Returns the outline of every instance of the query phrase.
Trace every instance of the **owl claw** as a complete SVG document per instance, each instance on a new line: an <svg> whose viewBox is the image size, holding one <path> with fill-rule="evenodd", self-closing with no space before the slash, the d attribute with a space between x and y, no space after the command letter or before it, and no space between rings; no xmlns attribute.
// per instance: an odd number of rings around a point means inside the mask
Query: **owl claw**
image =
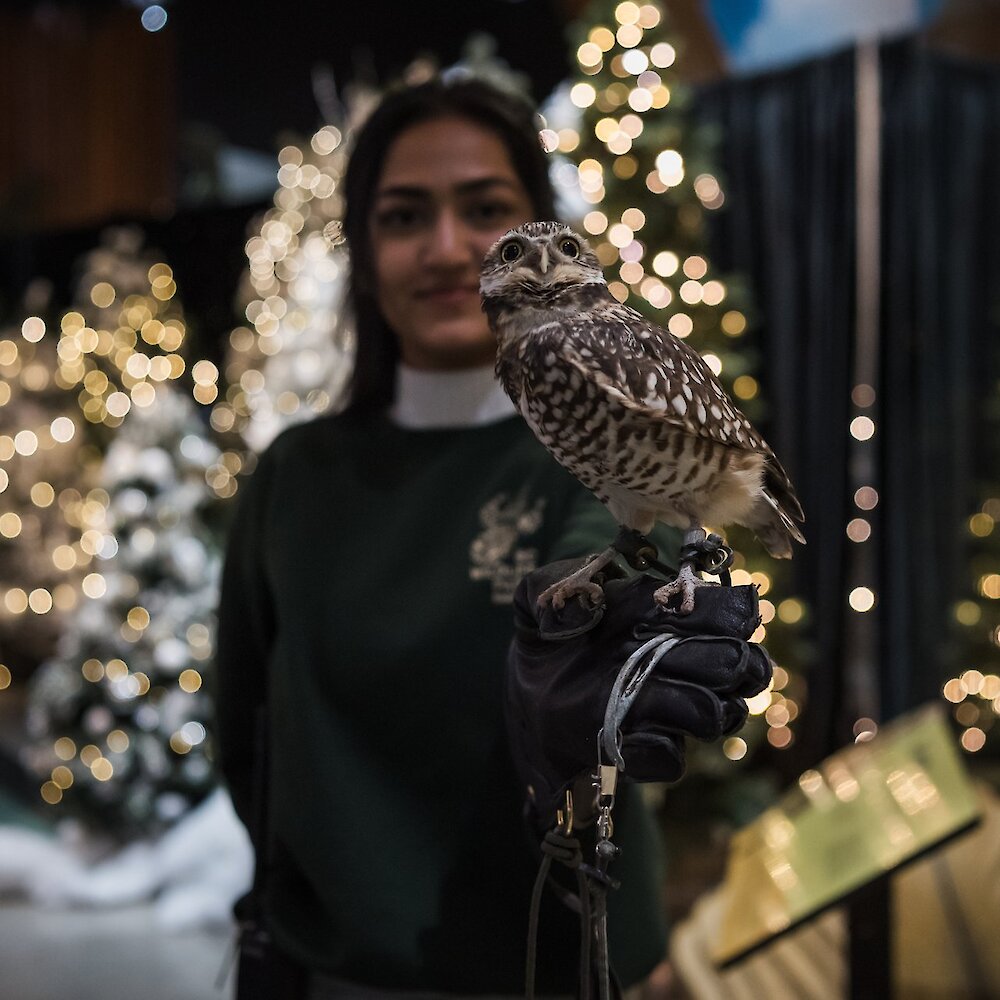
<svg viewBox="0 0 1000 1000"><path fill-rule="evenodd" d="M680 615L687 615L692 613L694 609L695 594L696 588L714 585L710 582L702 580L688 563L684 563L674 580L657 589L653 595L654 601L662 607L665 612ZM681 595L682 599L680 604L676 609L667 607L668 600L676 595Z"/></svg>
<svg viewBox="0 0 1000 1000"><path fill-rule="evenodd" d="M600 607L604 602L604 591L599 585L593 582L593 577L612 561L617 551L612 546L589 560L581 567L566 577L547 588L537 597L537 605L540 609L550 605L555 610L560 610L568 600L577 595L587 595L593 607Z"/></svg>
<svg viewBox="0 0 1000 1000"><path fill-rule="evenodd" d="M600 586L592 582L577 581L570 577L549 587L540 594L537 599L537 604L540 609L550 605L556 611L561 610L567 601L578 595L587 595L593 607L599 607L604 601L604 592Z"/></svg>

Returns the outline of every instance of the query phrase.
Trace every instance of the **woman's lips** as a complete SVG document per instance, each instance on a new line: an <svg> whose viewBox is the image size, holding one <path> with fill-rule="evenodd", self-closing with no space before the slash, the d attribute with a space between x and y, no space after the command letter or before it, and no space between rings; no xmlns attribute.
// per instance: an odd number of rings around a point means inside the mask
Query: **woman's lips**
<svg viewBox="0 0 1000 1000"><path fill-rule="evenodd" d="M472 300L478 301L480 296L478 284L473 285L446 286L427 289L417 292L416 299L438 305L460 305Z"/></svg>

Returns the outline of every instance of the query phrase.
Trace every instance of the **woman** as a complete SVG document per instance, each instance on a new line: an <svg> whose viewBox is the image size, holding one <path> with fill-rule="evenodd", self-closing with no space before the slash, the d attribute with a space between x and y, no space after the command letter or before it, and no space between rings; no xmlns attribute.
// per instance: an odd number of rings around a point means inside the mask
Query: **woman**
<svg viewBox="0 0 1000 1000"><path fill-rule="evenodd" d="M524 221L554 217L553 196L530 108L480 82L433 82L388 96L359 134L344 186L359 352L347 411L288 430L264 455L243 493L231 538L220 609L218 718L220 756L239 814L250 824L253 814L253 711L266 692L269 755L267 847L265 911L279 948L308 971L308 996L379 996L397 990L437 995L516 994L522 990L527 912L537 861L522 822L522 798L507 751L502 712L503 666L512 630L510 601L519 578L546 562L598 550L616 531L609 515L537 443L493 378L494 344L479 302L478 279L481 260L497 237ZM613 962L625 986L643 979L662 960L665 946L655 832L637 796L625 793L616 807L616 839L627 847L614 872L623 884L609 904ZM579 936L577 916L553 901L542 909L537 980L539 992L572 993Z"/></svg>

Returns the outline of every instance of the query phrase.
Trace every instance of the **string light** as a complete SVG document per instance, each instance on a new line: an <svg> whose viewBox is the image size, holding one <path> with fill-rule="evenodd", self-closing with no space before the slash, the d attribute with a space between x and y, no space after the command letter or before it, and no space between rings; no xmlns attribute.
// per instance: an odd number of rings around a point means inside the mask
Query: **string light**
<svg viewBox="0 0 1000 1000"><path fill-rule="evenodd" d="M989 497L965 520L965 528L978 549L989 546L988 554L975 556L971 562L970 596L953 603L951 617L969 648L968 657L982 666L970 666L944 681L940 694L948 705L959 728L959 744L967 754L977 754L989 745L1000 716L1000 572L995 571L995 525L1000 513L1000 499Z"/></svg>
<svg viewBox="0 0 1000 1000"><path fill-rule="evenodd" d="M353 332L344 321L343 304L347 265L341 222L343 204L340 188L350 142L347 130L328 123L314 133L307 144L286 146L278 153L277 190L271 207L259 221L245 248L249 266L242 293L248 324L231 330L225 371L197 382L197 399L214 403L210 420L215 431L240 433L252 451L260 451L283 426L327 410L342 393L349 365L343 362L353 349ZM571 151L580 139L573 131L544 128L540 137L546 149ZM236 476L220 466L212 471L214 485L236 491ZM584 53L599 59L601 48L590 41ZM579 88L574 100L586 101L586 87ZM270 359L281 353L282 365L270 367ZM224 394L217 388L220 383L228 386Z"/></svg>
<svg viewBox="0 0 1000 1000"><path fill-rule="evenodd" d="M116 602L138 593L143 584L114 561L120 549L116 526L149 506L152 525L141 526L123 540L139 560L155 555L159 537L193 514L183 506L191 498L213 495L208 482L177 505L170 497L161 511L148 488L93 488L103 457L86 430L88 425L117 430L104 469L138 412L155 407L157 447L142 446L141 459L157 460L125 470L128 476L162 476L161 461L173 461L162 449L178 394L163 387L189 374L184 352L187 330L172 269L164 261L143 260L135 230L117 230L84 259L76 305L49 324L38 315L24 318L17 333L0 337L0 405L27 402L15 412L33 415L29 424L0 435L0 455L5 464L0 480L0 527L13 541L0 594L0 625L4 618L41 619L72 611L82 602L96 605L99 615L113 620ZM69 735L58 734L45 745L27 747L41 772L40 797L50 805L82 800L97 785L107 786L98 796L103 811L123 790L110 787L128 779L138 753L149 767L152 743L136 747L136 733L147 727L148 739L158 744L162 710L178 714L149 676L162 669L160 653L179 641L170 633L172 610L161 622L142 601L123 607L120 627L98 641L92 634L94 617L74 622L67 633L76 649L111 640L120 650L122 642L149 671L130 668L130 659L59 652L38 672L42 682L102 687L73 726L89 735L81 752ZM176 475L197 475L219 452L202 437L197 419ZM208 362L191 365L193 395L215 393L219 371ZM189 631L199 642L179 645L186 661L211 657L211 635ZM228 466L241 467L223 456L217 461L227 476L213 481L216 496L234 493ZM181 542L172 546L176 559L191 561L193 540L185 526ZM34 706L57 726L66 724L57 705L43 699ZM201 724L190 714L179 722L193 748L205 740L194 735ZM193 713L204 713L205 698L177 691ZM117 706L130 704L129 732L115 727ZM214 604L214 596L205 601L192 596L192 608L202 614ZM199 575L213 588L210 560ZM138 820L134 803L118 819ZM198 691L201 674L192 670L191 693ZM130 496L131 515L115 507ZM205 781L210 773L202 757ZM39 409L50 412L38 421Z"/></svg>
<svg viewBox="0 0 1000 1000"><path fill-rule="evenodd" d="M760 385L729 345L745 334L748 320L725 282L715 275L702 249L705 243L700 213L720 208L726 200L719 176L703 167L706 157L691 149L680 102L673 100L681 85L675 74L676 50L670 42L661 4L626 2L615 5L610 23L590 24L575 53L581 77L569 88L569 100L583 115L575 150L577 191L587 206L581 223L608 277L612 296L650 314L675 336L696 343L710 368L732 386L733 395L752 411L761 395ZM751 714L764 725L770 745L783 749L794 743L792 725L799 714L805 684L780 669L778 684L752 702ZM761 601L763 623L753 636L756 641L771 639L766 630L773 627L775 648L780 648L782 629L798 628L808 619L804 603L791 597L780 601ZM738 566L732 580L759 587L763 595L772 585L772 572L757 569L752 573ZM737 738L725 742L722 754L731 761L744 760L750 753L747 739Z"/></svg>

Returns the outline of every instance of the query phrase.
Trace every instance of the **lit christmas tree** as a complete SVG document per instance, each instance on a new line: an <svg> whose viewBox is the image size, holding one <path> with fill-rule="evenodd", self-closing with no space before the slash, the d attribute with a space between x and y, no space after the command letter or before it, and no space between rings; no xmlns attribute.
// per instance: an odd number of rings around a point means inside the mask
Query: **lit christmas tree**
<svg viewBox="0 0 1000 1000"><path fill-rule="evenodd" d="M8 680L20 663L37 663L51 653L68 613L78 604L80 583L94 557L98 557L100 541L87 522L89 488L99 461L98 451L87 444L82 430L85 424L75 400L52 379L57 366L56 342L40 316L31 316L18 327L6 330L0 342L0 525L0 643L6 663L0 669L0 680Z"/></svg>
<svg viewBox="0 0 1000 1000"><path fill-rule="evenodd" d="M209 700L200 692L202 672L212 653L212 623L218 571L218 541L211 527L218 501L233 494L240 460L235 453L223 453L207 437L195 403L176 386L188 369L182 353L187 328L170 268L141 249L142 236L136 229L117 229L85 259L75 307L62 316L51 381L77 407L74 426L91 441L88 483L65 487L58 493L58 505L80 541L52 551L54 565L82 576L75 600L64 599L67 610L57 651L34 676L29 703L30 763L43 780L42 797L85 820L88 826L121 838L156 830L181 815L215 784L204 743ZM204 360L191 367L194 397L204 404L215 400L218 371ZM24 325L34 331L42 321L34 316ZM62 597L57 586L51 602Z"/></svg>
<svg viewBox="0 0 1000 1000"><path fill-rule="evenodd" d="M225 374L227 389L212 411L211 424L219 433L239 432L251 452L259 452L285 427L324 412L339 399L349 374L353 349L353 329L344 308L348 259L338 235L343 206L339 188L346 161L344 129L349 127L342 121L340 127L328 123L316 132L309 143L285 146L278 154L277 189L273 205L254 228L260 230L245 245L250 268L239 295L249 324L232 330Z"/></svg>
<svg viewBox="0 0 1000 1000"><path fill-rule="evenodd" d="M765 416L759 383L754 374L758 355L747 342L746 294L738 283L715 274L705 251L708 239L705 214L719 209L726 199L713 166L713 136L686 115L687 95L675 68L678 52L660 3L613 3L597 0L571 30L580 76L569 87L569 100L582 114L578 123L560 123L541 132L546 148L570 156L576 165L576 182L582 202L582 225L608 275L611 293L683 338L689 338L747 415L757 423ZM775 749L791 746L794 736L791 724L799 714L805 694L804 679L792 669L806 660L795 634L806 613L802 602L790 595L774 603L768 595L782 593L783 571L745 531L729 530L736 552L732 576L734 584L755 584L760 589L762 624L753 638L765 642L777 666L772 688L749 702L751 714L767 726L752 725L723 744L724 757L740 761L763 734ZM699 754L699 766L724 774L724 759L714 748Z"/></svg>
<svg viewBox="0 0 1000 1000"><path fill-rule="evenodd" d="M206 522L216 499L206 482L206 472L219 461L219 449L206 439L193 402L173 388L160 387L153 403L129 416L107 451L99 485L107 504L102 525L104 563L84 581L86 597L64 631L57 655L45 663L33 677L27 724L35 743L33 769L48 775L41 792L47 802L61 802L88 823L123 839L160 829L183 814L214 787L215 779L206 751L206 728L210 721L210 701L202 689L204 668L212 653L212 611L217 599L218 545Z"/></svg>

